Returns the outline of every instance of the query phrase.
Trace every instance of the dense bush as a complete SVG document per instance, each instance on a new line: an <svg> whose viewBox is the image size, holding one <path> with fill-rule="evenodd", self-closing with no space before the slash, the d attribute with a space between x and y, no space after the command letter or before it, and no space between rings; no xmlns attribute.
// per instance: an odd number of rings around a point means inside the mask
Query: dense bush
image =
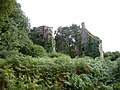
<svg viewBox="0 0 120 90"><path fill-rule="evenodd" d="M28 46L30 47L25 47L24 49L24 47L18 51L22 52L22 54L27 55L29 55L35 57L43 57L44 56L46 51L45 50L42 46L38 45L34 44L36 45L31 44L33 45Z"/></svg>
<svg viewBox="0 0 120 90"><path fill-rule="evenodd" d="M70 56L62 53L56 52L52 52L47 55L52 58L56 57L56 58L61 57L64 56L62 57L68 56L66 57Z"/></svg>
<svg viewBox="0 0 120 90"><path fill-rule="evenodd" d="M1 51L0 52L0 58L8 58L15 57L24 56L22 54L17 51L19 50L3 50Z"/></svg>
<svg viewBox="0 0 120 90"><path fill-rule="evenodd" d="M44 56L45 52L45 50L42 46L38 45L33 45L32 52L31 56L36 57L40 57Z"/></svg>
<svg viewBox="0 0 120 90"><path fill-rule="evenodd" d="M105 52L104 55L105 59L107 59L113 61L117 60L120 56L120 52L118 51L114 51L116 52Z"/></svg>
<svg viewBox="0 0 120 90"><path fill-rule="evenodd" d="M115 61L111 61L114 62L114 67L112 68L113 82L112 81L113 85L114 90L120 90L120 72L119 74L120 70L120 58L119 58Z"/></svg>
<svg viewBox="0 0 120 90"><path fill-rule="evenodd" d="M66 57L50 58L33 58L29 56L23 57L21 55L21 57L5 59L0 59L0 86L1 86L0 90L4 88L4 89L11 90L17 90L15 89L24 90L95 90L112 90L112 89L111 85L106 84L109 82L110 76L108 67L106 65L105 61L102 60L98 58L94 60L94 59L86 57L87 58L81 58L71 59L70 57L64 56ZM100 89L103 88L105 89Z"/></svg>

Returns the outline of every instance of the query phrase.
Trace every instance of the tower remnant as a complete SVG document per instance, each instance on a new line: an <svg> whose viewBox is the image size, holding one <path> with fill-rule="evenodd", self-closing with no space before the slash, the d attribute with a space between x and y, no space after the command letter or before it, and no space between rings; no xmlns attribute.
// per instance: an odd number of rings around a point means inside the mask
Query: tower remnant
<svg viewBox="0 0 120 90"><path fill-rule="evenodd" d="M83 22L81 23L82 29L86 29L85 24L85 22Z"/></svg>

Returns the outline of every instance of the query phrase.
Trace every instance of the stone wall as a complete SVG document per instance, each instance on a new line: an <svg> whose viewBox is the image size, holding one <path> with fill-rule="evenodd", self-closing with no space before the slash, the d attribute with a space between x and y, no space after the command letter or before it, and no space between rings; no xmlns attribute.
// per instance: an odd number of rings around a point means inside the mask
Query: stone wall
<svg viewBox="0 0 120 90"><path fill-rule="evenodd" d="M81 41L82 47L86 47L84 45L87 43L88 39L88 37L90 37L94 39L99 42L98 48L100 55L101 58L105 58L103 57L104 55L103 54L102 41L97 37L93 35L86 29L85 24L83 21L81 24L82 27L81 30L80 34L81 32ZM94 46L94 45L93 44L93 46ZM92 48L93 48L93 47L92 46ZM92 52L91 51L91 53L92 53Z"/></svg>

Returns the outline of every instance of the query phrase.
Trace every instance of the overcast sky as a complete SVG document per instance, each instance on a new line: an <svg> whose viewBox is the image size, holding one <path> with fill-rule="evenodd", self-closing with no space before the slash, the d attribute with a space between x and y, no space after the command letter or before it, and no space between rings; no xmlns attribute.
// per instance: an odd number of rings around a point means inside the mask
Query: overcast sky
<svg viewBox="0 0 120 90"><path fill-rule="evenodd" d="M98 36L101 40L102 38L103 46L103 50L106 51L116 51L116 50L120 51L120 11L120 0L17 0L21 5L22 6L22 10L24 11L26 16L30 19L31 26L34 27L40 26L43 25L47 25L51 27L55 30L60 26L68 26L72 24L76 24L80 26L81 22L85 22L86 26L86 27L93 35Z"/></svg>

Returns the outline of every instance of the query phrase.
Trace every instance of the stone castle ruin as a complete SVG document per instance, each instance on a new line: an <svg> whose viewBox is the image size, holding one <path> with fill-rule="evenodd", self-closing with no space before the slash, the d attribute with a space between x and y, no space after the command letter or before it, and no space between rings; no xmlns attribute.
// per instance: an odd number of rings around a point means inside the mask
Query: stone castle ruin
<svg viewBox="0 0 120 90"><path fill-rule="evenodd" d="M36 32L38 32L40 36L46 37L47 36L53 37L52 36L52 32L53 34L52 30L53 28L52 27L44 26L40 26L36 28Z"/></svg>
<svg viewBox="0 0 120 90"><path fill-rule="evenodd" d="M31 31L31 35L33 42L42 46L46 49L47 53L48 52L56 51L55 50L54 46L55 48L54 42L52 29L54 28L50 27L49 27L45 25L41 26L32 28L34 29L32 30ZM36 34L36 38L35 36ZM35 35L34 36L34 34L35 34Z"/></svg>
<svg viewBox="0 0 120 90"><path fill-rule="evenodd" d="M81 23L82 28L81 28L81 38L82 40L81 40L81 43L84 49L86 44L89 44L87 43L88 42L88 37L91 38L94 40L98 42L98 47L97 47L98 49L97 50L99 50L99 53L100 53L100 57L103 58L103 48L102 48L102 40L99 39L99 38L91 34L87 29L86 30L85 23L83 22ZM93 49L94 47L92 47ZM94 44L94 43L93 43ZM94 46L94 45L93 45Z"/></svg>
<svg viewBox="0 0 120 90"><path fill-rule="evenodd" d="M85 55L90 56L92 56L92 54L97 53L99 53L100 57L103 58L103 55L102 42L99 38L93 35L86 29L85 24L83 21L81 24L82 27L80 28L81 38L81 44L80 46L82 47L78 47L79 45L77 46L76 44L75 49L76 53L79 55L80 51L81 52ZM34 30L30 33L35 32L38 34L39 38L40 38L37 42L41 45L49 52L55 51L55 41L54 41L52 29L54 28L50 27L43 25L45 26L41 26L34 28ZM80 50L77 49L80 48ZM42 43L39 43L40 42Z"/></svg>

